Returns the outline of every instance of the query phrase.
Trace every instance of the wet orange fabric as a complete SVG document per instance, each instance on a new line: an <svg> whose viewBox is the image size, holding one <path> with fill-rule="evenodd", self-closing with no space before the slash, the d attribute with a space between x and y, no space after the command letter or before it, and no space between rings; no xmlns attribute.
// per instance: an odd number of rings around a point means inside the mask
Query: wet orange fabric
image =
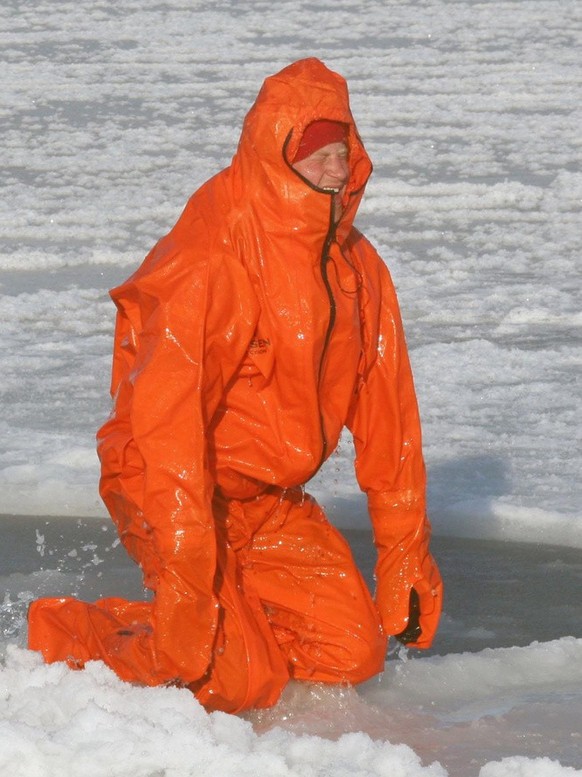
<svg viewBox="0 0 582 777"><path fill-rule="evenodd" d="M275 702L289 679L358 683L383 670L386 642L374 603L354 564L346 541L327 520L318 505L299 488L282 491L274 488L254 499L241 502L216 495L213 506L219 550L213 591L218 604L218 626L210 669L189 686L207 708L235 712L254 706L269 706ZM81 668L87 660L100 659L111 665L122 679L146 684L185 683L180 673L172 677L170 665L157 655L153 629L159 629L155 603L129 602L119 598L102 599L93 605L70 598L37 600L30 606L30 648L41 650L47 661L67 660L73 668ZM187 637L194 650L198 647L199 628L191 622L182 638Z"/></svg>
<svg viewBox="0 0 582 777"><path fill-rule="evenodd" d="M190 686L209 708L232 709L273 704L289 676L357 682L381 669L385 634L396 634L407 625L409 589L414 585L420 596L422 633L417 646L430 645L439 619L442 585L428 548L429 526L425 513L425 479L417 405L395 291L385 264L352 223L372 168L351 116L345 81L314 58L295 63L266 81L245 121L233 163L195 192L174 228L155 247L135 274L111 293L118 308L112 386L114 413L97 435L102 466L101 493L130 555L142 566L146 585L155 592L150 604L106 600L93 606L69 600L42 600L30 608L31 647L42 650L47 660L102 658L123 677L151 684L176 681ZM371 604L348 550L311 500L296 498L298 488L313 476L335 448L344 425L354 433L357 481L366 493L378 551L376 606ZM309 184L290 165L306 125L320 118L347 123L350 171L340 223L332 224L332 195ZM342 578L330 574L326 548L341 572ZM310 655L297 649L316 635ZM267 541L257 528L272 519ZM313 547L322 549L319 573Z"/></svg>

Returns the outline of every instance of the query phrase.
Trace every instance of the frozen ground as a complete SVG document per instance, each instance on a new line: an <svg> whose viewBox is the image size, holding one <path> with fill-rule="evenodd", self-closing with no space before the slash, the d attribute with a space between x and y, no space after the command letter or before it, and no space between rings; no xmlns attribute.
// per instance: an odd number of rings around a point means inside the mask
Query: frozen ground
<svg viewBox="0 0 582 777"><path fill-rule="evenodd" d="M577 0L436 0L303 2L138 0L4 0L0 8L2 172L0 279L0 512L21 517L2 520L4 604L0 608L2 631L0 766L2 774L148 777L194 775L454 775L461 777L562 777L582 770L581 588L582 506L580 429L582 181L580 166L582 8ZM354 114L376 167L358 222L386 258L398 286L423 416L431 513L449 592L436 656L391 663L383 679L360 691L292 688L277 709L248 721L204 714L186 694L170 689L145 690L123 686L98 665L82 675L42 666L24 649L23 613L30 597L45 593L101 594L104 586L140 591L135 571L113 558L113 537L102 529L93 434L106 415L113 312L106 290L129 274L158 237L172 224L192 190L231 158L241 122L264 77L296 58L317 54L350 81ZM357 546L366 517L351 474L348 439L311 486ZM94 519L87 529L76 526L77 515ZM364 567L371 558L358 548Z"/></svg>

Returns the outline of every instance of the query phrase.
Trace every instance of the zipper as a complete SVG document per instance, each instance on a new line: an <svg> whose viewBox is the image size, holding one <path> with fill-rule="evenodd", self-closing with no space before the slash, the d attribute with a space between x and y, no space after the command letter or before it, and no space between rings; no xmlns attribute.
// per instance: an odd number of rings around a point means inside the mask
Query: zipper
<svg viewBox="0 0 582 777"><path fill-rule="evenodd" d="M336 226L334 222L333 215L334 205L332 196L331 200L330 225L324 243L321 255L320 266L322 278L328 296L330 312L328 324L325 337L319 366L318 381L318 395L321 385L325 358L334 326L336 317L336 305L327 271L327 264L329 260L329 249L335 237ZM328 442L326 436L323 416L320 409L319 413L320 417L320 424L322 440L322 453L317 468L314 473L317 472L324 462L327 452Z"/></svg>

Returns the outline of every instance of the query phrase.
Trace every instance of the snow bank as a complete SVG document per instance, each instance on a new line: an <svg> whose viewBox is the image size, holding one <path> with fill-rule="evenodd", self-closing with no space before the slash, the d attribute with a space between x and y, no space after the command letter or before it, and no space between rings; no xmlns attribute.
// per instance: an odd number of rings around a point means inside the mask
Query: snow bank
<svg viewBox="0 0 582 777"><path fill-rule="evenodd" d="M582 709L582 640L565 639L543 645L389 664L381 684L369 684L358 694L352 689L294 684L274 709L249 714L246 719L221 713L207 714L187 690L172 688L143 688L124 684L99 662L90 662L84 672L73 672L61 664L45 666L38 655L9 645L4 665L0 666L2 718L0 726L0 769L13 777L111 777L198 776L202 775L292 777L497 777L570 777L581 772L550 756L561 751L566 761L576 758L580 742L579 722ZM557 714L557 701L566 704L570 724ZM496 753L508 753L499 761Z"/></svg>
<svg viewBox="0 0 582 777"><path fill-rule="evenodd" d="M151 777L162 774L182 777L220 775L224 777L254 777L267 774L271 777L311 777L332 774L336 777L443 777L446 771L438 765L422 767L419 759L409 747L374 740L362 733L345 734L334 742L305 734L300 737L276 728L260 736L255 734L249 722L222 713L206 714L188 691L174 688L139 688L125 685L100 663L90 663L84 672L72 672L63 665L44 666L37 655L12 647L2 670L3 722L0 728L0 769L13 777L64 777L76 775L87 777Z"/></svg>

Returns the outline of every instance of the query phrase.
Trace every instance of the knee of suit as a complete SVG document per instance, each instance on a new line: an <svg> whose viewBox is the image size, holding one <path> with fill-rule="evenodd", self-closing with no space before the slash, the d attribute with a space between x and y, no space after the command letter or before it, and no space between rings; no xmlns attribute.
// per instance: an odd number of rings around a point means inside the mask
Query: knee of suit
<svg viewBox="0 0 582 777"><path fill-rule="evenodd" d="M212 668L207 677L196 683L192 683L188 687L208 712L219 711L236 714L245 710L271 707L277 702L290 677L282 660L278 666L250 665L241 660L237 673L225 673L220 666Z"/></svg>
<svg viewBox="0 0 582 777"><path fill-rule="evenodd" d="M383 633L381 628L377 628L374 632L369 634L366 638L360 640L356 654L356 661L347 678L350 683L355 684L367 680L383 671L386 657L387 647L387 638Z"/></svg>
<svg viewBox="0 0 582 777"><path fill-rule="evenodd" d="M335 637L325 642L300 639L293 644L288 644L287 655L291 676L295 679L308 680L320 682L357 684L366 680L383 671L387 646L387 638L383 633L378 619L367 631L361 628L336 633Z"/></svg>

